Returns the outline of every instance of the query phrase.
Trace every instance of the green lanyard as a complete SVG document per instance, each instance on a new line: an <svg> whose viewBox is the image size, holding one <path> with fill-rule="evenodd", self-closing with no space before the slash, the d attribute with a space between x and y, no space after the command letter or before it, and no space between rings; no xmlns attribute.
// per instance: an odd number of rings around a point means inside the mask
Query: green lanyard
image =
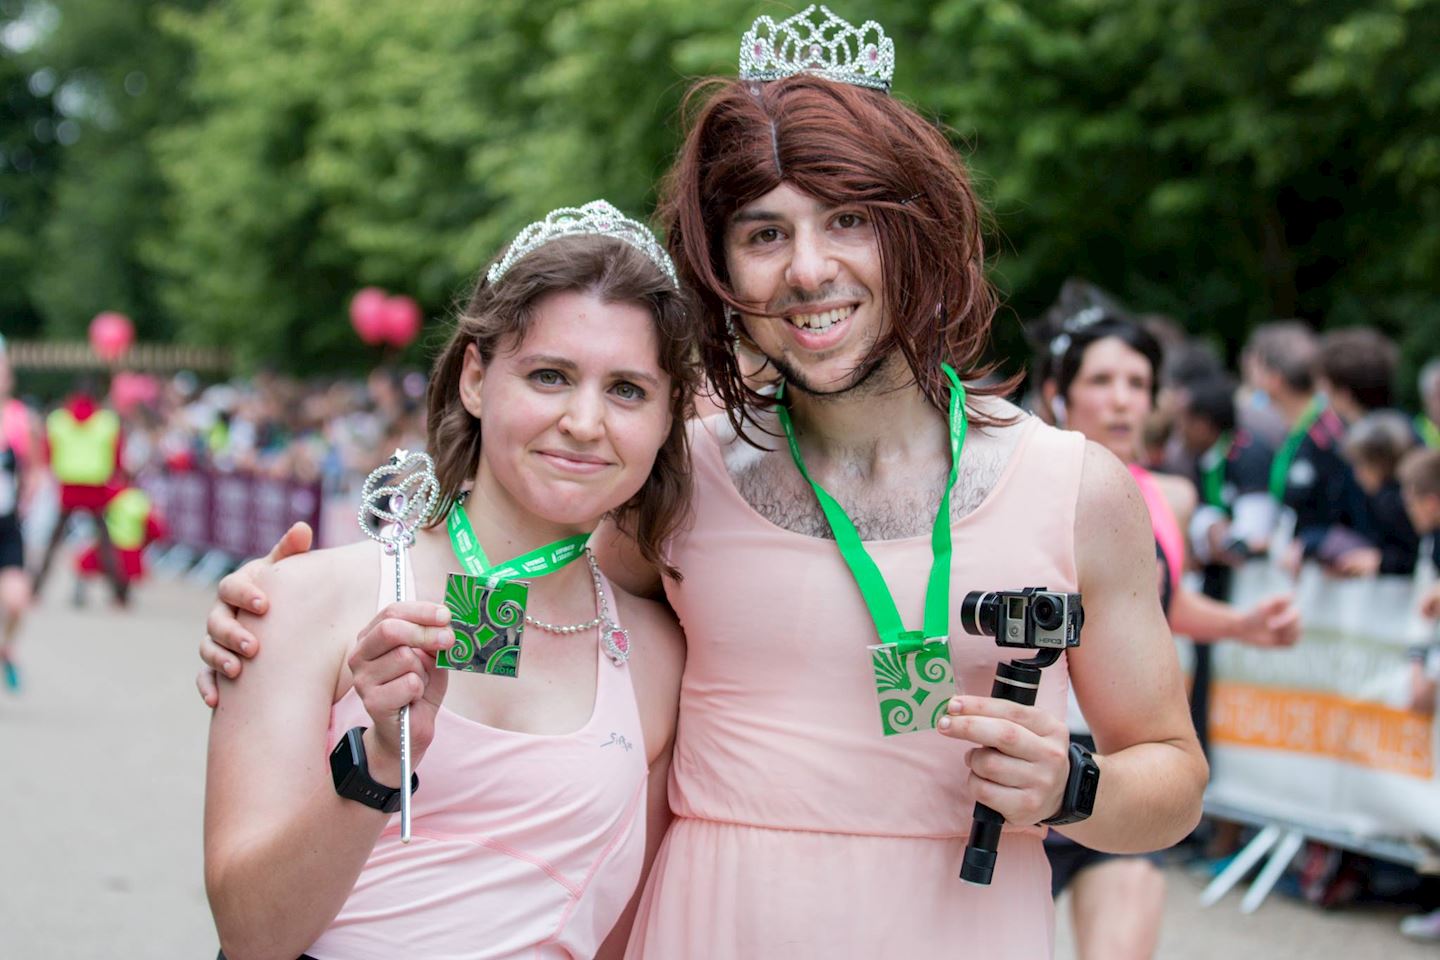
<svg viewBox="0 0 1440 960"><path fill-rule="evenodd" d="M1224 431L1213 446L1202 455L1201 460L1202 491L1205 503L1224 509L1228 509L1223 498L1225 467L1233 442L1233 437L1231 431Z"/></svg>
<svg viewBox="0 0 1440 960"><path fill-rule="evenodd" d="M941 365L951 384L949 417L952 463L947 485L936 516L932 533L932 565L925 599L923 631L906 631L892 596L878 568L866 550L856 529L844 510L809 474L804 464L788 411L782 403L776 409L796 466L812 487L829 524L843 558L856 581L882 642L897 645L901 654L918 651L927 639L948 637L951 554L950 517L951 493L958 477L958 466L967 428L964 406L966 393L955 371L947 364ZM776 398L783 396L783 385Z"/></svg>
<svg viewBox="0 0 1440 960"><path fill-rule="evenodd" d="M1272 463L1269 480L1269 490L1275 501L1283 503L1289 470L1306 435L1325 409L1325 399L1321 396L1317 395L1302 414L1294 427L1287 436L1281 448L1277 453Z"/></svg>
<svg viewBox="0 0 1440 960"><path fill-rule="evenodd" d="M579 535L555 541L528 552L498 566L491 567L463 507L463 502L456 501L447 515L447 529L456 558L469 575L486 578L491 584L502 579L513 579L520 576L539 577L558 571L581 556L590 536Z"/></svg>

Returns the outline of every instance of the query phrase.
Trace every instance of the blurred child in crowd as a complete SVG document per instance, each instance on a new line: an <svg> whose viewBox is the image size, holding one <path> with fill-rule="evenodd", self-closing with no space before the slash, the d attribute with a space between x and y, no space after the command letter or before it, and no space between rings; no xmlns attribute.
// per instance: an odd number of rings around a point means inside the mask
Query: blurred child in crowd
<svg viewBox="0 0 1440 960"><path fill-rule="evenodd" d="M1421 540L1407 513L1397 472L1402 459L1416 443L1411 421L1398 411L1380 410L1363 415L1348 428L1342 449L1367 497L1376 541L1381 554L1379 574L1409 575L1414 570Z"/></svg>
<svg viewBox="0 0 1440 960"><path fill-rule="evenodd" d="M1191 476L1201 500L1188 525L1192 552L1202 565L1220 564L1233 567L1266 549L1279 509L1267 490L1273 450L1236 424L1235 384L1222 374L1190 383L1182 392L1176 430L1181 444L1195 465Z"/></svg>

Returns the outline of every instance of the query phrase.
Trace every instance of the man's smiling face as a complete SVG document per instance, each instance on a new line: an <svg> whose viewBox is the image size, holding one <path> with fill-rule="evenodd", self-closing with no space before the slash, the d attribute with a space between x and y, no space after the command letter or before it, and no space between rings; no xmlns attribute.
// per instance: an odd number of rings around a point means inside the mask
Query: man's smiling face
<svg viewBox="0 0 1440 960"><path fill-rule="evenodd" d="M737 299L772 317L747 313L738 320L747 335L795 388L816 395L841 394L860 386L876 367L863 362L887 328L877 233L865 207L861 203L833 206L784 183L734 212L724 232L726 264Z"/></svg>

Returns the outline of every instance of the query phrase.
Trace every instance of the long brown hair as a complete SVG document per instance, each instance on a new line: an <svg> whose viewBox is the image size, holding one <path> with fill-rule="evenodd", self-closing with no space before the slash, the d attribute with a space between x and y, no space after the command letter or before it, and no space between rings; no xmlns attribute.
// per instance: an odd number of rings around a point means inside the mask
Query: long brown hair
<svg viewBox="0 0 1440 960"><path fill-rule="evenodd" d="M785 182L831 205L859 203L868 209L877 234L890 330L875 343L865 365L899 348L925 395L942 411L948 406L948 383L939 366L947 361L968 379L988 378L996 366L983 360L997 299L984 275L983 214L960 159L941 131L902 103L883 93L803 74L765 84L719 78L697 81L685 98L686 136L675 163L662 184L659 218L682 280L694 290L702 311L701 350L706 372L737 430L744 434L745 409L764 408L776 402L746 385L722 317L725 306L755 314L754 306L737 302L725 266L723 239L728 220L735 211ZM1019 378L969 388L972 395L1006 394ZM972 414L977 425L996 422Z"/></svg>
<svg viewBox="0 0 1440 960"><path fill-rule="evenodd" d="M481 449L481 422L467 411L458 396L466 346L475 344L483 361L488 363L506 338L524 338L533 319L535 303L548 293L581 290L609 303L637 304L653 316L659 344L659 366L673 381L669 404L671 427L643 487L612 514L620 528L635 540L644 558L675 579L680 573L662 558L663 543L685 518L691 498L687 420L699 378L695 357L695 326L690 298L675 287L649 257L623 241L591 234L554 239L516 261L496 284L489 283L483 270L475 288L456 320L456 329L434 365L427 395L427 442L436 464L442 502L447 512L476 471ZM440 523L445 511L432 518L432 524Z"/></svg>

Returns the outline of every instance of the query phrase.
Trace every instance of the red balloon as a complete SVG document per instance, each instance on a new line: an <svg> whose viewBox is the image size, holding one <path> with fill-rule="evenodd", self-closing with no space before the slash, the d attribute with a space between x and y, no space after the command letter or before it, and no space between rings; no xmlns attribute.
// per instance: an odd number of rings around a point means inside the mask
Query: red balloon
<svg viewBox="0 0 1440 960"><path fill-rule="evenodd" d="M97 355L107 362L116 360L128 350L134 339L134 328L129 318L123 314L111 311L106 311L95 315L89 327L88 336L90 344Z"/></svg>
<svg viewBox="0 0 1440 960"><path fill-rule="evenodd" d="M389 297L385 302L383 331L382 336L385 341L398 348L403 348L413 341L418 334L422 323L422 310L413 298L403 295Z"/></svg>
<svg viewBox="0 0 1440 960"><path fill-rule="evenodd" d="M358 291L351 300L349 312L352 325L363 342L371 345L380 343L385 339L387 324L386 318L388 297L384 290L373 287L366 287Z"/></svg>

